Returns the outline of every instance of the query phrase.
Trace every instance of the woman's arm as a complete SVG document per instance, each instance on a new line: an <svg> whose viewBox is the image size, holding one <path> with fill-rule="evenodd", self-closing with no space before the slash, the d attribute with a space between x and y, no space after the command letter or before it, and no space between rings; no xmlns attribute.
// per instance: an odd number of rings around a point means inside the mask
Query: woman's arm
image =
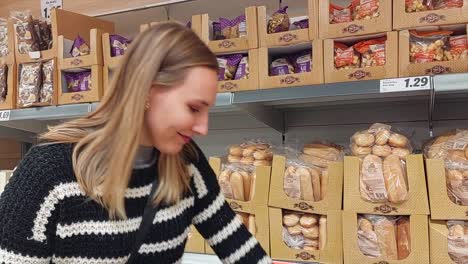
<svg viewBox="0 0 468 264"><path fill-rule="evenodd" d="M238 218L234 212L229 206L220 190L216 177L206 158L197 146L199 158L192 170L196 190L195 215L192 222L216 253L223 263L239 263L246 264L271 263L271 260L255 238L251 234Z"/></svg>

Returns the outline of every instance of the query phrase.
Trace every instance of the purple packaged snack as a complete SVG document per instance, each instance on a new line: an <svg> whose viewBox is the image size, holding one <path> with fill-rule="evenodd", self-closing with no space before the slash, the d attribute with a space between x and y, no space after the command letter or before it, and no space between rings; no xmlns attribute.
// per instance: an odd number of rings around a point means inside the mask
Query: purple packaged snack
<svg viewBox="0 0 468 264"><path fill-rule="evenodd" d="M286 11L288 7L289 6L284 6L286 7L281 8L274 13L271 18L268 22L267 31L269 34L272 33L276 33L281 32L288 31L290 26L290 20L288 15Z"/></svg>
<svg viewBox="0 0 468 264"><path fill-rule="evenodd" d="M226 39L232 38L231 37L231 22L229 19L223 18L219 18L219 27L221 31L222 36Z"/></svg>
<svg viewBox="0 0 468 264"><path fill-rule="evenodd" d="M304 29L309 28L309 19L307 18L305 19L304 19L294 22L293 25L299 29Z"/></svg>
<svg viewBox="0 0 468 264"><path fill-rule="evenodd" d="M237 67L244 56L241 54L233 54L231 55L227 55L221 56L217 58L219 67L218 78L218 80L222 81L225 80L231 80L233 79L235 75L237 70Z"/></svg>
<svg viewBox="0 0 468 264"><path fill-rule="evenodd" d="M287 58L283 57L281 58L275 59L271 64L270 76L274 76L290 74L294 73L294 68Z"/></svg>
<svg viewBox="0 0 468 264"><path fill-rule="evenodd" d="M111 55L113 57L120 56L124 54L128 47L128 46L131 42L131 41L121 36L117 35L110 35Z"/></svg>
<svg viewBox="0 0 468 264"><path fill-rule="evenodd" d="M90 53L90 49L84 39L79 36L76 38L75 39L72 48L70 51L71 56L74 57L82 56L87 55Z"/></svg>
<svg viewBox="0 0 468 264"><path fill-rule="evenodd" d="M232 38L245 37L247 36L247 34L246 17L245 14L239 16L238 17L231 21L231 36Z"/></svg>
<svg viewBox="0 0 468 264"><path fill-rule="evenodd" d="M79 90L82 91L88 91L92 89L91 83L92 85L91 78L91 70L87 70L80 73L80 79Z"/></svg>
<svg viewBox="0 0 468 264"><path fill-rule="evenodd" d="M227 60L227 68L233 77L234 76L235 76L237 69L238 66L243 57L243 55L241 54L233 54L231 55L227 55L225 56Z"/></svg>
<svg viewBox="0 0 468 264"><path fill-rule="evenodd" d="M64 75L66 80L67 88L68 92L79 92L80 90L80 72L65 72Z"/></svg>
<svg viewBox="0 0 468 264"><path fill-rule="evenodd" d="M312 62L311 51L309 50L305 50L293 56L293 59L292 59L294 67L294 72L297 73L301 73L310 72L312 67Z"/></svg>
<svg viewBox="0 0 468 264"><path fill-rule="evenodd" d="M249 74L249 70L248 57L246 56L244 56L241 60L237 68L234 80L247 79L248 79Z"/></svg>
<svg viewBox="0 0 468 264"><path fill-rule="evenodd" d="M218 57L217 60L219 69L218 72L218 81L222 81L231 79L232 77L227 69L227 59L226 59L222 57Z"/></svg>

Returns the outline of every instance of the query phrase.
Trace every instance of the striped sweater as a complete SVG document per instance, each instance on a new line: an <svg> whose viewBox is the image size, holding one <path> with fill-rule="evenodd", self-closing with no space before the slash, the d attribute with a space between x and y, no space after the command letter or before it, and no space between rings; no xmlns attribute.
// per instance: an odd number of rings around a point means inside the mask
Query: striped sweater
<svg viewBox="0 0 468 264"><path fill-rule="evenodd" d="M153 180L157 172L155 165L144 168L134 169L125 196L127 220L110 220L107 211L97 203L87 198L79 186L74 175L71 160L72 146L65 144L36 146L25 156L0 198L0 263L22 264L57 263L90 264L106 263L110 264L125 263L128 259L140 225L145 205L150 193ZM186 192L183 198L178 204L158 206L153 225L138 252L137 263L180 263L191 224L197 228L224 263L271 263L270 259L255 239L251 235L227 204L220 190L216 177L203 154L199 151L199 160L189 165L191 191Z"/></svg>

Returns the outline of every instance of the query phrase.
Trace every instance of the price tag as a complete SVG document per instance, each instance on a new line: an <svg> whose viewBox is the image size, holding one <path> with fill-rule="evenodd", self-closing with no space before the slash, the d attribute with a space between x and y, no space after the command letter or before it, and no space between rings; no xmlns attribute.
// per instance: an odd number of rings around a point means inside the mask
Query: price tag
<svg viewBox="0 0 468 264"><path fill-rule="evenodd" d="M39 51L32 51L28 52L28 53L31 59L40 59L41 57L41 52Z"/></svg>
<svg viewBox="0 0 468 264"><path fill-rule="evenodd" d="M430 90L432 79L428 76L420 76L418 77L399 78L391 79L385 79L380 81L380 93L395 92L415 91L420 90Z"/></svg>
<svg viewBox="0 0 468 264"><path fill-rule="evenodd" d="M47 18L45 19L50 19L51 11L54 8L62 9L63 7L62 0L41 0L41 13L42 17Z"/></svg>
<svg viewBox="0 0 468 264"><path fill-rule="evenodd" d="M10 119L11 110L3 110L5 111L0 111L0 122L5 121L9 121Z"/></svg>

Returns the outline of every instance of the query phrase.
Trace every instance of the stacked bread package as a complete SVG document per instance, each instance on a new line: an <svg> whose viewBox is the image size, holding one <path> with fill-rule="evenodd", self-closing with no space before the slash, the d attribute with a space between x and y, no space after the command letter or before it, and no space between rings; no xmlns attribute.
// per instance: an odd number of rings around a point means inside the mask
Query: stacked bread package
<svg viewBox="0 0 468 264"><path fill-rule="evenodd" d="M257 140L251 140L243 143L239 145L234 145L229 147L228 152L228 162L233 163L239 163L258 166L261 165L267 166L271 166L271 162L273 157L273 152L271 144L267 143Z"/></svg>
<svg viewBox="0 0 468 264"><path fill-rule="evenodd" d="M464 221L448 221L447 224L449 232L447 237L448 243L448 253L450 257L454 263L459 264L468 263L468 223Z"/></svg>
<svg viewBox="0 0 468 264"><path fill-rule="evenodd" d="M440 159L444 161L446 174L447 188L449 197L454 203L465 206L468 206L468 130L459 129L438 137L425 146L425 157L431 159Z"/></svg>
<svg viewBox="0 0 468 264"><path fill-rule="evenodd" d="M358 218L358 245L362 253L367 256L377 258L383 258L387 260L404 260L409 256L411 248L410 227L409 218L401 216L397 217L392 217L376 215L363 215Z"/></svg>
<svg viewBox="0 0 468 264"><path fill-rule="evenodd" d="M218 181L220 185L221 190L226 198L241 201L250 201L254 194L255 180L256 178L255 167L251 165L235 164L223 164L221 171L218 177Z"/></svg>
<svg viewBox="0 0 468 264"><path fill-rule="evenodd" d="M327 236L327 220L326 216L321 216L313 214L295 212L283 210L283 232L282 237L287 246L294 249L307 250L320 250L325 248Z"/></svg>
<svg viewBox="0 0 468 264"><path fill-rule="evenodd" d="M407 200L408 188L408 183L405 159L412 152L412 148L408 138L401 134L392 131L391 126L383 124L377 123L366 130L355 133L351 139L351 150L352 154L361 158L360 189L361 197L366 200L373 202L382 202L401 203Z"/></svg>

